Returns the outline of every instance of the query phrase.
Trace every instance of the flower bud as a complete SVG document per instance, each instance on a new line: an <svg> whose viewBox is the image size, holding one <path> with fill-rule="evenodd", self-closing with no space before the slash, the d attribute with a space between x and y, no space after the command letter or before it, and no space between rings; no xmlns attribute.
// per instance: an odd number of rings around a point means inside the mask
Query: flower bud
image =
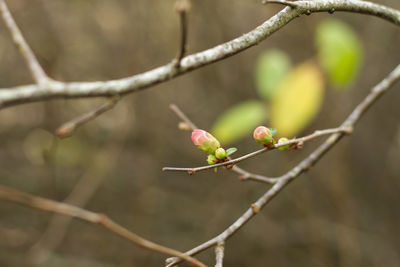
<svg viewBox="0 0 400 267"><path fill-rule="evenodd" d="M195 129L192 133L191 138L194 144L201 150L211 155L214 155L216 150L220 147L220 144L218 140L209 133L203 130L197 129Z"/></svg>
<svg viewBox="0 0 400 267"><path fill-rule="evenodd" d="M265 146L268 146L275 143L274 142L273 136L269 128L262 126L258 126L254 131L253 136L256 142Z"/></svg>
<svg viewBox="0 0 400 267"><path fill-rule="evenodd" d="M217 160L217 158L213 155L208 155L207 161L209 165L212 165L216 164Z"/></svg>
<svg viewBox="0 0 400 267"><path fill-rule="evenodd" d="M289 141L289 139L284 137L282 139L281 137L278 141L278 144L281 144ZM288 150L290 146L290 145L287 145L279 147L279 150L283 150L281 151Z"/></svg>
<svg viewBox="0 0 400 267"><path fill-rule="evenodd" d="M218 148L215 152L215 154L216 158L221 160L226 158L227 157L227 153L226 153L225 149L222 148Z"/></svg>

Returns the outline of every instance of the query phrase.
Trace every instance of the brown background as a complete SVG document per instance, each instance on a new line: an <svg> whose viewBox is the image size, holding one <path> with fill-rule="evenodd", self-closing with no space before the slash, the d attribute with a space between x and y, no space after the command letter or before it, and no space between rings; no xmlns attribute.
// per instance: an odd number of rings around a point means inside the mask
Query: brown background
<svg viewBox="0 0 400 267"><path fill-rule="evenodd" d="M89 183L80 190L95 189L85 208L106 214L131 230L154 241L182 251L189 249L213 237L227 227L249 207L269 186L252 182L239 182L235 174L224 170L215 174L210 171L191 176L181 173L161 173L162 166L198 166L204 164L204 155L191 144L190 133L177 130L178 119L168 108L169 103L177 103L201 128L209 129L221 112L245 99L258 99L253 76L256 58L268 48L279 48L288 53L296 65L316 56L313 38L317 23L330 15L348 22L359 34L364 46L365 58L359 78L351 90L340 92L327 88L323 109L302 135L317 129L336 127L372 87L400 62L400 29L389 23L375 17L337 12L333 15L314 14L296 19L262 43L236 56L190 73L174 80L126 97L112 111L79 129L73 137L59 142L51 135L60 124L99 105L103 99L57 100L8 108L0 111L0 183L21 190L62 201L82 178ZM377 103L360 122L352 136L344 139L311 170L289 186L254 219L227 242L225 266L399 266L400 180L400 88L398 84ZM173 12L173 0L85 0L8 0L9 6L25 36L48 74L63 81L90 81L120 78L148 70L168 62L176 55L179 32L177 15ZM99 227L74 220L60 244L40 266L162 266L164 256L141 249ZM200 51L232 39L252 29L281 9L278 5L262 6L258 0L193 1L189 27L189 53ZM38 253L31 249L47 228L51 215L0 201L0 266L33 266ZM0 28L0 88L32 83L29 73L2 22ZM302 151L282 153L275 151L244 162L240 166L257 173L274 176L284 173L312 151L322 140L317 140L307 144ZM238 155L259 149L250 137L235 144L239 149ZM212 248L198 257L211 266L214 262L214 254ZM398 0L383 0L379 3L400 9Z"/></svg>

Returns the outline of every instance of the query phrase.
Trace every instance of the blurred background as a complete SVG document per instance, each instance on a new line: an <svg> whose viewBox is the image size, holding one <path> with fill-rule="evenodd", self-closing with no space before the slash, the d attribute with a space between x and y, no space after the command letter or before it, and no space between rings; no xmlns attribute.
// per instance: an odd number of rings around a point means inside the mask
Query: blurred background
<svg viewBox="0 0 400 267"><path fill-rule="evenodd" d="M378 18L362 15L336 12L315 14L298 18L259 44L233 57L189 73L173 80L123 98L114 109L80 128L72 137L62 140L53 137L55 129L63 123L97 107L105 99L55 100L12 107L0 111L0 183L29 193L71 203L108 215L117 222L143 237L184 252L217 235L237 219L270 186L253 182L240 182L236 173L221 169L216 173L208 171L189 176L184 173L165 173L160 170L165 166L191 167L204 165L206 156L191 144L190 133L177 129L179 120L169 108L170 102L178 105L201 129L212 130L222 137L221 143L239 148L234 157L260 149L247 130L230 139L217 131L228 112L248 100L266 113L256 112L254 123L269 125L274 119L274 101L262 87L259 71L263 55L272 51L288 62L283 68L279 89L291 77L291 83L297 84L292 71L311 63L316 86L313 107L302 124L292 131L279 130L289 137L307 135L318 129L337 127L374 86L400 62L400 29ZM398 84L373 106L357 125L353 135L345 138L328 153L318 164L287 187L253 219L226 243L224 266L400 266L400 229L400 193L400 85ZM179 42L179 19L173 8L174 0L111 0L14 0L7 3L23 33L49 75L63 81L92 81L122 78L168 63L176 56ZM0 201L0 266L105 266L163 266L164 256L140 248L97 226ZM204 50L242 35L259 25L282 8L275 5L262 6L259 0L193 1L189 17L188 54ZM321 46L317 32L328 17L351 32L355 56L350 70L353 74L338 86L332 74L321 61ZM279 176L293 167L321 143L323 138L305 144L304 149L295 151L273 151L238 164L247 170L269 176ZM0 88L33 83L30 75L4 26L0 23ZM210 249L197 256L211 267L214 263L214 250ZM380 0L379 3L400 9L398 0ZM305 94L300 102L309 103ZM245 125L249 118L245 117L240 120Z"/></svg>

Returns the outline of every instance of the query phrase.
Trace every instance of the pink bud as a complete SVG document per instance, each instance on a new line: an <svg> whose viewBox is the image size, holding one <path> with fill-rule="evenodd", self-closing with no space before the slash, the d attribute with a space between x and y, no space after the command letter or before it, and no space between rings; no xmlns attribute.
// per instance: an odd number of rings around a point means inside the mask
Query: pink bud
<svg viewBox="0 0 400 267"><path fill-rule="evenodd" d="M254 131L253 136L256 142L265 146L268 146L275 143L274 142L273 137L271 132L269 128L262 126L258 126Z"/></svg>
<svg viewBox="0 0 400 267"><path fill-rule="evenodd" d="M194 144L201 150L211 155L214 155L215 151L220 147L220 144L218 140L209 133L203 130L199 129L195 129L192 133L191 137Z"/></svg>

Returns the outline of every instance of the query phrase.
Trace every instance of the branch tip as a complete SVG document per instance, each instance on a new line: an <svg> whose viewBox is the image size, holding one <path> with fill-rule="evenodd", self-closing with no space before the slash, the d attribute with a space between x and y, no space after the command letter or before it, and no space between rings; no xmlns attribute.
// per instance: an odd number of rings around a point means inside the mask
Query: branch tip
<svg viewBox="0 0 400 267"><path fill-rule="evenodd" d="M119 96L113 96L115 97L110 97L107 102L104 103L95 109L80 116L70 121L65 123L59 127L56 131L56 136L60 137L58 138L63 138L70 137L78 127L89 121L94 119L101 115L103 113L111 109L116 105L120 98Z"/></svg>
<svg viewBox="0 0 400 267"><path fill-rule="evenodd" d="M279 4L287 6L294 8L298 7L299 5L295 2L288 1L284 0L263 0L262 3L263 4Z"/></svg>
<svg viewBox="0 0 400 267"><path fill-rule="evenodd" d="M177 57L173 60L173 64L175 68L179 68L180 66L181 61L184 56L186 52L187 40L187 17L186 15L190 8L190 4L189 0L177 0L175 3L175 11L179 14L180 20L180 42L179 49Z"/></svg>
<svg viewBox="0 0 400 267"><path fill-rule="evenodd" d="M179 122L178 127L179 130L186 131L190 131L192 130L190 126L185 122Z"/></svg>
<svg viewBox="0 0 400 267"><path fill-rule="evenodd" d="M241 175L237 177L239 178L238 179L241 181L245 181L249 179L249 175Z"/></svg>
<svg viewBox="0 0 400 267"><path fill-rule="evenodd" d="M191 5L189 1L190 0L178 0L175 2L175 6L174 8L176 12L180 14L185 13L190 11Z"/></svg>

